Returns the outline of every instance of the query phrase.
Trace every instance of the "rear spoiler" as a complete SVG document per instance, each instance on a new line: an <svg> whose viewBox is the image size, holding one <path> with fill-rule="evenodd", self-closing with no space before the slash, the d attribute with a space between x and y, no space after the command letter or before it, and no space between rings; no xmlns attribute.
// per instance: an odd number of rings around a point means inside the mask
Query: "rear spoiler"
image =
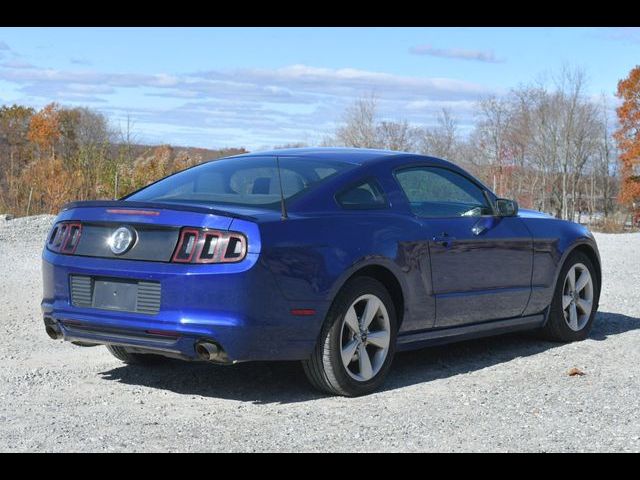
<svg viewBox="0 0 640 480"><path fill-rule="evenodd" d="M130 201L108 200L96 200L92 201L81 201L69 202L62 207L62 211L78 208L97 208L102 207L135 208L144 209L165 210L184 211L223 216L250 221L256 221L255 217L244 215L221 209L201 205L195 206L180 204L173 204L157 202L144 202Z"/></svg>

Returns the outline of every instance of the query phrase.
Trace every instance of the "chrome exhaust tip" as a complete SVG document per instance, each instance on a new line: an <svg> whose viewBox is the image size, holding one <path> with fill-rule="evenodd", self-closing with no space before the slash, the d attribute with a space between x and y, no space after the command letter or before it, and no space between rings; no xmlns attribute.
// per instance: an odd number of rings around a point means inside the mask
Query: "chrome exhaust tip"
<svg viewBox="0 0 640 480"><path fill-rule="evenodd" d="M56 340L62 339L63 337L62 330L61 332L60 327L54 324L46 324L45 326L45 330L47 334L51 339Z"/></svg>
<svg viewBox="0 0 640 480"><path fill-rule="evenodd" d="M195 350L197 354L200 359L208 361L212 361L217 360L221 350L219 346L214 343L205 341L202 341L195 344Z"/></svg>

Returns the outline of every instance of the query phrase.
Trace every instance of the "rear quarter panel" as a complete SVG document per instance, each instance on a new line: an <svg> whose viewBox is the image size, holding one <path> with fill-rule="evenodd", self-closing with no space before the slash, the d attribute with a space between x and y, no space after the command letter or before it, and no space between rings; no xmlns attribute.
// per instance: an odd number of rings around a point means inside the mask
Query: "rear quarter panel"
<svg viewBox="0 0 640 480"><path fill-rule="evenodd" d="M284 297L290 300L325 302L327 308L346 280L358 270L370 265L378 265L386 268L394 274L402 287L406 314L400 331L429 327L433 325L434 298L425 292L431 291L427 244L420 238L421 232L419 224L407 216L394 213L390 210L376 211L347 211L309 217L292 217L285 222L261 224L262 252L259 260L273 273Z"/></svg>

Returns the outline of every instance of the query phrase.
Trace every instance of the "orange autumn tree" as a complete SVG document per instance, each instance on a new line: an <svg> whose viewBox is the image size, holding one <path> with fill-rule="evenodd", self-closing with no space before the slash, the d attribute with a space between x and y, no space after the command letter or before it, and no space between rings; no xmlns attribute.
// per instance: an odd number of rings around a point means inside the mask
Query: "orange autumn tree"
<svg viewBox="0 0 640 480"><path fill-rule="evenodd" d="M168 175L172 172L171 166L173 150L169 145L162 145L154 148L152 154L144 156L136 160L133 167L132 175L133 185L134 189L140 188Z"/></svg>
<svg viewBox="0 0 640 480"><path fill-rule="evenodd" d="M640 201L640 66L636 66L627 77L619 82L616 95L622 100L622 104L617 108L617 113L620 127L614 134L620 152L619 156L621 171L621 185L619 198L620 202L628 206Z"/></svg>
<svg viewBox="0 0 640 480"><path fill-rule="evenodd" d="M62 135L60 119L60 109L58 104L54 103L50 103L31 117L28 134L28 139L38 147L41 155L46 152L50 152L51 158L55 158L55 147Z"/></svg>
<svg viewBox="0 0 640 480"><path fill-rule="evenodd" d="M75 200L79 200L78 193L82 187L83 181L82 172L78 170L71 171L65 167L61 158L50 158L37 162L32 162L24 171L20 179L24 187L20 189L24 202L28 201L29 191L33 194L30 204L30 213L36 212L53 214L58 212L65 203Z"/></svg>

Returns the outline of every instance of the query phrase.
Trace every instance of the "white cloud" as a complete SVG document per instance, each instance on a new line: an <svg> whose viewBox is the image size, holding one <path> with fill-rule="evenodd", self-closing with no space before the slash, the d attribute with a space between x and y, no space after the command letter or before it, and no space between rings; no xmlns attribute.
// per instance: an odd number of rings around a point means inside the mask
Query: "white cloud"
<svg viewBox="0 0 640 480"><path fill-rule="evenodd" d="M504 61L503 59L497 59L493 51L473 50L454 48L443 49L441 48L436 48L430 45L421 45L410 48L410 53L417 55L425 55L444 58L479 61L489 63L500 63Z"/></svg>
<svg viewBox="0 0 640 480"><path fill-rule="evenodd" d="M153 77L149 81L149 85L153 86L164 87L168 87L177 86L180 82L179 78L175 76L162 73L151 76Z"/></svg>
<svg viewBox="0 0 640 480"><path fill-rule="evenodd" d="M252 84L268 85L272 87L278 87L291 91L301 91L320 94L353 96L354 92L361 92L375 90L380 92L380 97L389 95L397 97L417 94L435 96L475 96L480 94L487 93L488 89L478 84L462 80L447 78L416 76L404 76L387 73L348 68L337 69L321 68L303 65L294 65L275 69L250 69L238 70L230 74L218 71L212 71L199 73L204 77L210 79L220 79L227 78L231 75L236 78Z"/></svg>
<svg viewBox="0 0 640 480"><path fill-rule="evenodd" d="M438 109L436 110L446 109L471 111L477 102L469 100L450 101L444 100L445 101L431 100L414 100L416 101L411 101L406 104L406 108L409 110L420 111Z"/></svg>
<svg viewBox="0 0 640 480"><path fill-rule="evenodd" d="M168 131L165 141L188 140L197 146L213 146L239 144L248 146L290 143L314 135L329 134L340 120L345 107L358 97L373 92L379 98L380 114L385 119L405 119L414 123L432 123L437 112L444 106L465 116L469 105L482 96L496 92L479 84L459 79L430 76L410 76L351 68L326 68L299 64L270 69L213 70L178 74L164 72L149 74L68 69L64 70L5 63L0 66L0 79L15 84L19 93L35 106L53 101L74 104L100 104L100 110L117 118L125 111L132 115L142 135L152 136Z"/></svg>
<svg viewBox="0 0 640 480"><path fill-rule="evenodd" d="M115 92L115 89L113 87L106 85L99 85L71 83L67 85L67 89L71 91L81 93L104 94L110 94Z"/></svg>
<svg viewBox="0 0 640 480"><path fill-rule="evenodd" d="M13 58L15 59L12 59L2 63L1 66L6 68L17 69L29 69L38 68L33 65L25 61L19 59Z"/></svg>
<svg viewBox="0 0 640 480"><path fill-rule="evenodd" d="M473 98L490 92L489 88L467 81L442 77L406 76L348 68L338 69L321 68L303 65L295 65L274 69L243 69L232 71L211 71L174 75L169 74L101 73L93 71L68 71L44 68L25 68L27 64L4 64L5 69L0 69L0 79L22 84L43 85L47 83L68 83L131 88L158 88L163 96L214 98L235 98L239 95L247 95L247 99L261 99L265 101L289 102L294 103L316 101L318 96L354 97L370 91L376 91L381 97L407 100L417 95L429 98L449 99L456 98Z"/></svg>

